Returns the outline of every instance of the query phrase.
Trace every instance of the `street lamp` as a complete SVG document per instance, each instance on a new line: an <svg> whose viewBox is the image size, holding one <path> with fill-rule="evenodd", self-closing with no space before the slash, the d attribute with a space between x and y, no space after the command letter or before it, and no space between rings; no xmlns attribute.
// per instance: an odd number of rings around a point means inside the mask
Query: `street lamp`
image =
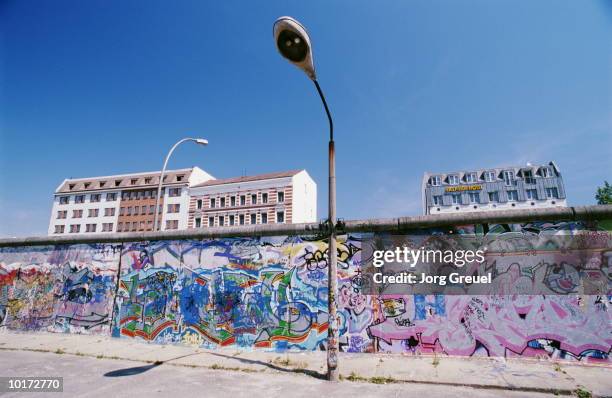
<svg viewBox="0 0 612 398"><path fill-rule="evenodd" d="M313 82L321 99L326 112L329 123L330 136L329 141L329 177L328 204L329 214L328 218L329 230L328 261L328 309L329 319L327 349L327 378L331 381L338 381L339 377L338 362L338 339L337 306L336 300L337 294L336 219L336 192L335 169L335 153L333 133L333 121L323 93L317 80L313 61L311 41L305 28L299 21L287 16L277 18L274 24L273 32L276 46L281 55L293 64L305 72Z"/></svg>
<svg viewBox="0 0 612 398"><path fill-rule="evenodd" d="M155 231L160 229L160 226L158 225L159 211L159 205L162 187L165 172L168 161L174 150L182 143L187 141L191 141L199 145L205 146L209 143L206 139L200 138L183 138L173 145L166 157L163 166L160 176L159 181L156 199L154 220L153 229Z"/></svg>

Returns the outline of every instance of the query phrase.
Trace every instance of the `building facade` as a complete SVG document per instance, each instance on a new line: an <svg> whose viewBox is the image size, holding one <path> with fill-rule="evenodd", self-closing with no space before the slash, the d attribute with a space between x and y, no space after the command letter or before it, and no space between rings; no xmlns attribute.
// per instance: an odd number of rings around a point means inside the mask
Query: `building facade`
<svg viewBox="0 0 612 398"><path fill-rule="evenodd" d="M188 228L283 223L298 223L315 222L317 218L317 189L316 184L304 169L291 171L233 178L210 180L194 186L190 190L189 218L188 223Z"/></svg>
<svg viewBox="0 0 612 398"><path fill-rule="evenodd" d="M48 232L49 235L73 234L91 234L117 232L152 231L160 172L149 172L88 178L66 179L60 184L55 192ZM189 203L189 187L215 178L197 167L166 171L162 187L162 196L160 200L160 230L186 229Z"/></svg>
<svg viewBox="0 0 612 398"><path fill-rule="evenodd" d="M528 165L520 167L509 167L461 171L446 173L424 173L422 185L422 195L424 214L436 214L496 210L505 210L567 206L565 189L561 174L556 164L552 161L547 164L539 165Z"/></svg>

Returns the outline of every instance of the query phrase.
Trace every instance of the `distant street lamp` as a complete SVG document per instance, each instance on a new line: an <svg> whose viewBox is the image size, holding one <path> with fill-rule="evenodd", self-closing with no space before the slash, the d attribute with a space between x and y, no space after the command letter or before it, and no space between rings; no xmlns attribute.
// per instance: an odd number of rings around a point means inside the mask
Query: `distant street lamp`
<svg viewBox="0 0 612 398"><path fill-rule="evenodd" d="M156 199L154 220L153 229L155 231L160 230L160 226L158 225L159 211L159 205L162 187L164 176L168 161L173 152L178 146L184 142L189 141L195 142L197 144L204 146L208 144L208 140L201 138L183 138L173 145L166 157L163 166L160 176L159 181Z"/></svg>
<svg viewBox="0 0 612 398"><path fill-rule="evenodd" d="M333 121L323 93L316 78L315 70L312 53L312 47L310 39L305 27L296 20L290 17L285 16L278 18L274 24L273 32L276 46L281 55L294 65L303 70L313 82L321 99L328 118L330 134L329 143L329 183L328 204L329 214L328 218L329 230L328 263L328 309L329 319L327 347L327 378L331 381L338 381L339 377L338 362L338 356L339 344L338 339L337 306L336 300L337 294L336 216L335 152L333 133Z"/></svg>

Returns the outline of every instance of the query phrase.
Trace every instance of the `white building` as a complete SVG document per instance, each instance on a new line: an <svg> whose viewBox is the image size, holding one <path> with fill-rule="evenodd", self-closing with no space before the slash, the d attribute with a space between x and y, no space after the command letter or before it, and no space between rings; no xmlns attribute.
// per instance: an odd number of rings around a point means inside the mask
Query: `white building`
<svg viewBox="0 0 612 398"><path fill-rule="evenodd" d="M305 170L293 170L292 171L264 174L260 175L210 180L190 188L191 203L190 201L188 228L201 228L205 227L284 223L304 223L317 221L317 185Z"/></svg>
<svg viewBox="0 0 612 398"><path fill-rule="evenodd" d="M49 235L72 234L90 234L116 232L152 231L157 190L161 172L151 172L64 180L55 191L48 232ZM187 228L189 200L189 187L215 178L198 167L166 171L160 203L161 217L160 230Z"/></svg>
<svg viewBox="0 0 612 398"><path fill-rule="evenodd" d="M484 169L476 169L442 173L424 173L422 185L422 193L424 214L439 214L464 212L562 207L567 206L565 186L559 169L555 162L551 161L546 164L537 165L513 166Z"/></svg>

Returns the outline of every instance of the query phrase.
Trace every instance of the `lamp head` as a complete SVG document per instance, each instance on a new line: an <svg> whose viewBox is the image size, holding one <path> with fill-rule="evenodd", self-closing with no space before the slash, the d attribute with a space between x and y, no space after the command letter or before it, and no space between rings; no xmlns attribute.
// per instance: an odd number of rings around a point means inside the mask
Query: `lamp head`
<svg viewBox="0 0 612 398"><path fill-rule="evenodd" d="M316 80L316 76L312 54L312 47L310 39L306 30L296 19L287 16L277 18L274 24L273 31L276 46L280 54L290 62L305 72L311 80Z"/></svg>
<svg viewBox="0 0 612 398"><path fill-rule="evenodd" d="M195 142L200 145L204 145L204 146L208 144L208 140L201 138L197 138L196 137Z"/></svg>

